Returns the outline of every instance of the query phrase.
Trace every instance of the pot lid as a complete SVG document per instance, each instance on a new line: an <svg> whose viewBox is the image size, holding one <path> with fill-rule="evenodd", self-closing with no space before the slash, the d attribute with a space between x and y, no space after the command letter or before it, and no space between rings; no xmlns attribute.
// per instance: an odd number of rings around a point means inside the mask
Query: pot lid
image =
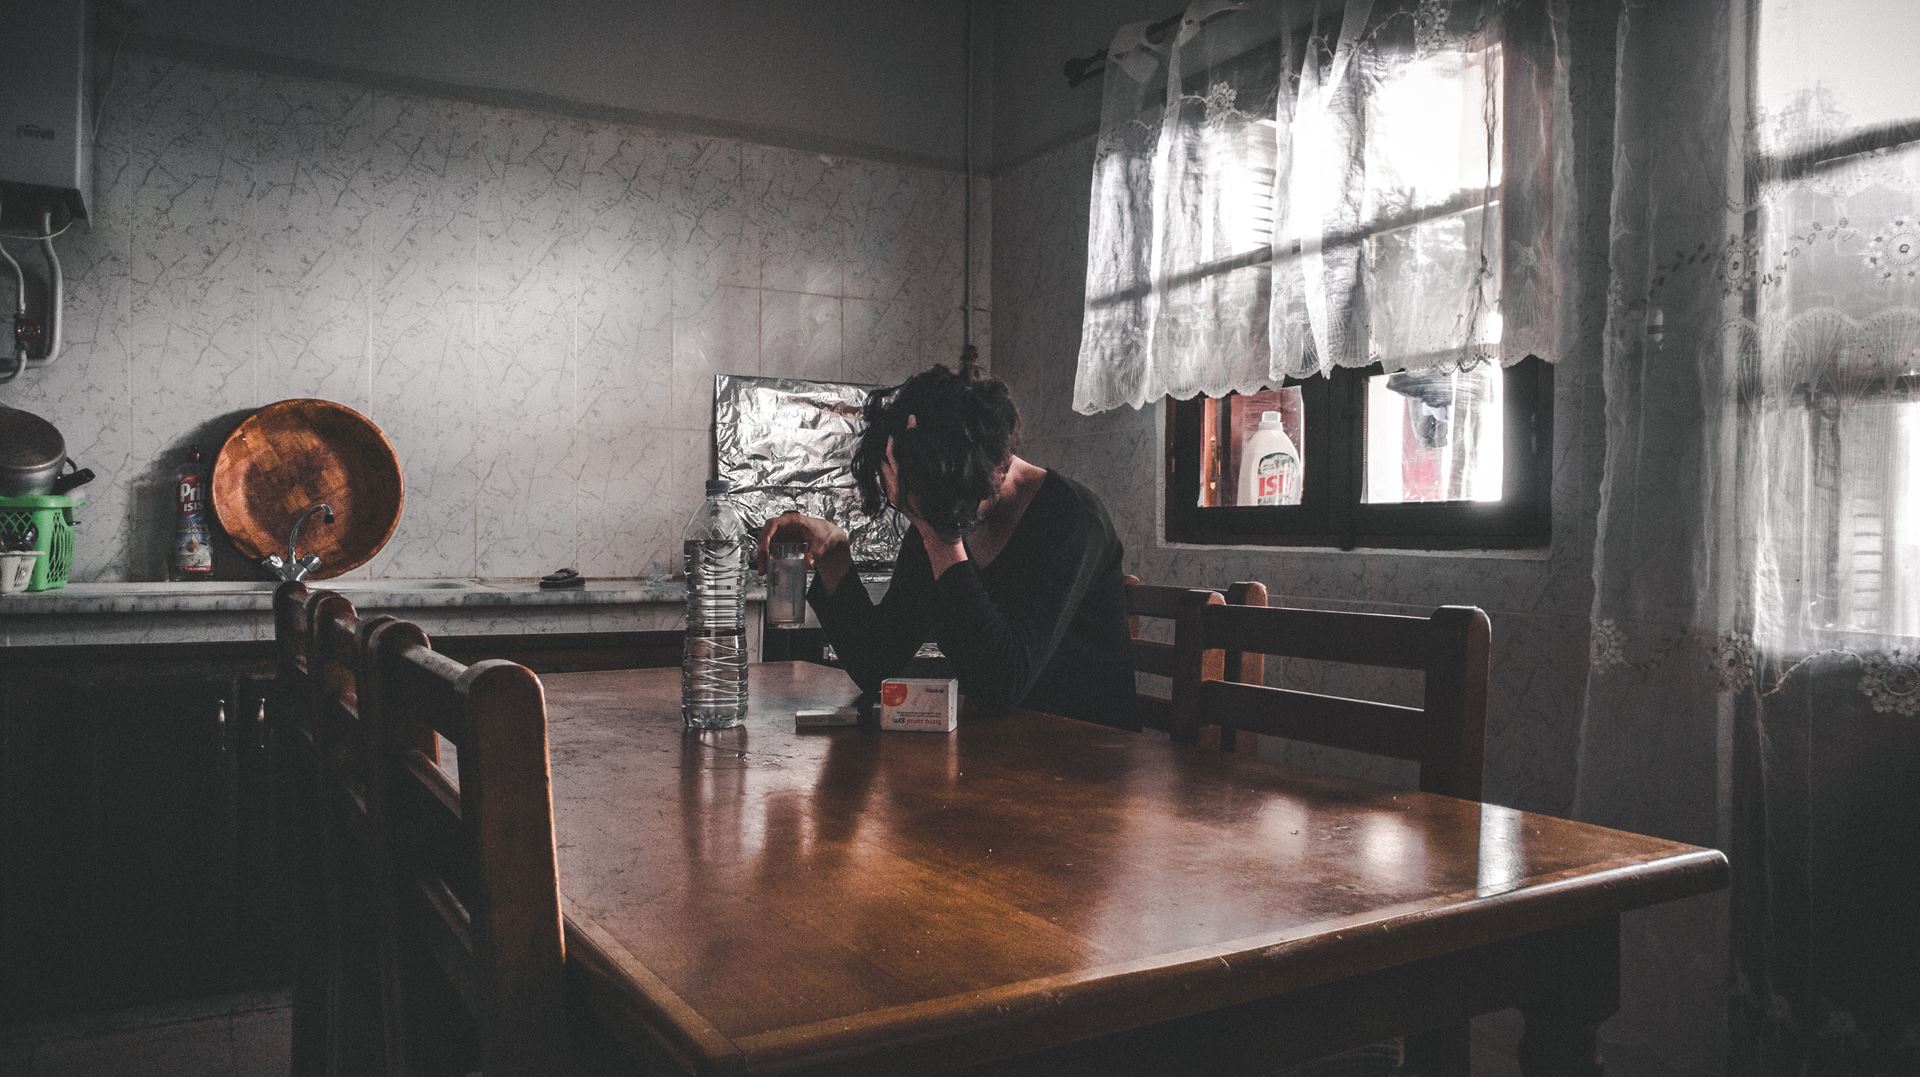
<svg viewBox="0 0 1920 1077"><path fill-rule="evenodd" d="M50 468L57 471L66 456L64 441L55 425L31 413L0 405L0 476L44 474Z"/></svg>

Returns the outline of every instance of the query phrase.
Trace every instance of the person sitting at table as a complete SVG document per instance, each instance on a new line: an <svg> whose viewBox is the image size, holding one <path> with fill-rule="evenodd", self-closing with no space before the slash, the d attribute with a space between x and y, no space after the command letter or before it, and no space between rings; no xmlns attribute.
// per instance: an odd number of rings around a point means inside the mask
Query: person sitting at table
<svg viewBox="0 0 1920 1077"><path fill-rule="evenodd" d="M830 522L790 511L765 523L758 540L762 565L772 540L804 541L816 578L808 596L829 641L857 685L872 694L886 677L898 675L930 636L948 659L971 712L995 713L1019 706L1131 729L1138 727L1130 711L1135 691L1131 667L1121 544L1100 498L1077 481L1018 457L1019 414L1006 386L997 380L936 365L893 388L874 390L865 406L865 427L851 464L868 515L889 503L909 521L884 599L874 606L853 568L847 531Z"/></svg>

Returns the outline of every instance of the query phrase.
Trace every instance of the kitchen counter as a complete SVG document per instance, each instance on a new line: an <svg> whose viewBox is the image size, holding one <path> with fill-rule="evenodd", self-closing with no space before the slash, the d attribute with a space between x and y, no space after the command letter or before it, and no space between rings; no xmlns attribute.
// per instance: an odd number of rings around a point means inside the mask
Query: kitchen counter
<svg viewBox="0 0 1920 1077"><path fill-rule="evenodd" d="M541 590L532 578L450 579L346 579L311 581L310 586L342 591L362 612L391 613L416 622L432 634L465 635L654 631L683 629L686 591L683 578L595 578L579 589ZM0 646L173 643L269 640L273 637L272 600L275 581L237 581L73 583L60 590L0 598ZM757 653L764 590L755 582L747 590L749 647ZM886 574L861 572L868 593L876 602L886 593Z"/></svg>
<svg viewBox="0 0 1920 1077"><path fill-rule="evenodd" d="M520 606L543 607L603 606L642 603L684 603L686 593L684 580L662 577L592 580L579 589L541 590L534 579L345 579L309 581L310 588L337 590L349 596L357 607L380 610L431 609ZM60 590L0 598L0 617L27 616L271 611L275 581L196 581L73 583ZM749 600L759 600L761 593L750 590Z"/></svg>
<svg viewBox="0 0 1920 1077"><path fill-rule="evenodd" d="M668 578L619 578L591 580L581 589L543 590L530 578L493 579L349 579L314 581L310 585L342 591L363 611L394 613L420 624L431 633L465 635L669 630L684 626L685 581ZM271 640L273 581L75 583L56 591L0 598L0 646L170 643ZM760 591L749 590L750 635L758 633Z"/></svg>

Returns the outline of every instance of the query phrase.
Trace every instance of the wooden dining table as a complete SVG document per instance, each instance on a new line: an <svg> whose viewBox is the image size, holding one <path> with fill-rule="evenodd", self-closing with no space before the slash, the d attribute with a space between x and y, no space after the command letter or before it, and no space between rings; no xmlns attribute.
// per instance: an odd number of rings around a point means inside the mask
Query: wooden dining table
<svg viewBox="0 0 1920 1077"><path fill-rule="evenodd" d="M1617 1008L1620 914L1724 887L1728 868L1720 852L1508 808L1310 774L1262 761L1032 711L963 720L954 734L883 732L871 726L795 732L795 709L849 702L856 692L843 672L791 662L751 668L749 718L732 731L683 732L677 669L545 675L559 863L571 984L650 1073L1250 1073L1517 1005L1526 1019L1520 1059L1528 1074L1598 1073L1593 1030Z"/></svg>

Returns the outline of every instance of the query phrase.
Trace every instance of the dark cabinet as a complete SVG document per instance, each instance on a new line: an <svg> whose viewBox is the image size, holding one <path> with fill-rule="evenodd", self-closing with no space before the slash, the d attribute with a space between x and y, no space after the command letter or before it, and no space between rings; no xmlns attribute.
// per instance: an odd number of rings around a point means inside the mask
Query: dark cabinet
<svg viewBox="0 0 1920 1077"><path fill-rule="evenodd" d="M50 1017L272 985L284 979L275 911L275 807L279 746L264 712L270 672L257 662L102 661L71 654L28 660L20 649L0 653L0 870L0 1011L22 1017Z"/></svg>
<svg viewBox="0 0 1920 1077"><path fill-rule="evenodd" d="M150 1003L285 985L289 978L302 891L318 885L310 798L313 767L299 730L273 698L274 646L254 642L129 646L0 648L0 1022L60 1017ZM441 638L435 647L463 662L506 657L542 673L677 665L682 637L670 631Z"/></svg>

